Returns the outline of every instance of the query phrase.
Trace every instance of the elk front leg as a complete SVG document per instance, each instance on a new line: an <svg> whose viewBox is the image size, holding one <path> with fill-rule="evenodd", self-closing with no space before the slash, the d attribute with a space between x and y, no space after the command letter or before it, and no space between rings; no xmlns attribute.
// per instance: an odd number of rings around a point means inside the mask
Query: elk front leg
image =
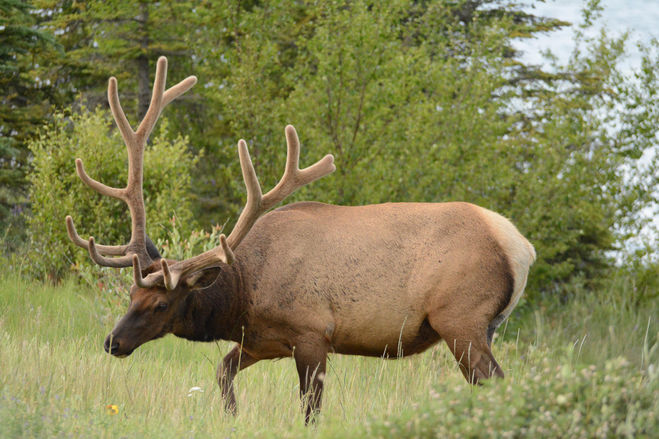
<svg viewBox="0 0 659 439"><path fill-rule="evenodd" d="M233 380L238 372L255 363L258 361L245 352L241 350L240 345L236 344L233 348L223 359L218 366L216 376L224 402L225 410L233 415L237 414L237 408L233 386Z"/></svg>
<svg viewBox="0 0 659 439"><path fill-rule="evenodd" d="M326 372L327 349L324 340L316 344L311 343L296 346L294 356L299 377L300 383L300 395L305 413L305 426L310 422L315 422L315 417L320 411L324 381Z"/></svg>

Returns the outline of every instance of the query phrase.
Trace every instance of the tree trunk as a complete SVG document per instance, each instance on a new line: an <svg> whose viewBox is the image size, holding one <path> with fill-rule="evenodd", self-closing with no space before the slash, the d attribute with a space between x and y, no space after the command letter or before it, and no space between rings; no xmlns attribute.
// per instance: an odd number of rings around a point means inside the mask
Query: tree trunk
<svg viewBox="0 0 659 439"><path fill-rule="evenodd" d="M142 36L140 44L141 52L137 59L138 93L138 99L137 114L140 121L144 118L149 106L151 94L149 85L149 72L148 47L149 43L148 28L149 11L147 2L140 2L140 32Z"/></svg>

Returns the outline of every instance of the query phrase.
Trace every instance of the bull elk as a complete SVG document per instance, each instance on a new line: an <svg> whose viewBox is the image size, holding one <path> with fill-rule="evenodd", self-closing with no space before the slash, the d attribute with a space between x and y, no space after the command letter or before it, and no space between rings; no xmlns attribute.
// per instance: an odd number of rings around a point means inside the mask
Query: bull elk
<svg viewBox="0 0 659 439"><path fill-rule="evenodd" d="M237 411L232 381L238 372L261 360L293 356L298 371L306 423L319 411L328 353L374 356L405 356L421 352L444 339L469 383L504 374L490 350L494 330L512 311L525 287L528 271L535 258L534 248L507 219L489 210L464 202L436 203L393 203L349 207L310 202L292 203L263 215L299 188L336 170L330 154L310 167L299 170L299 139L293 126L286 126L287 158L282 180L263 196L244 139L238 142L238 154L247 192L247 203L229 237L220 236L220 246L183 261L164 260L146 234L146 220L142 189L144 147L163 107L192 87L197 79L192 76L165 91L167 59L159 58L150 106L136 132L132 130L120 105L115 77L109 80L108 93L110 108L129 152L128 180L125 188L111 188L87 176L81 160L76 160L76 170L83 182L100 193L122 200L128 205L132 221L129 244L109 247L79 238L70 215L65 218L70 240L87 251L99 266L134 268L129 309L105 340L104 349L116 357L126 357L144 343L170 333L194 341L230 340L237 343L218 365L217 378L227 411Z"/></svg>

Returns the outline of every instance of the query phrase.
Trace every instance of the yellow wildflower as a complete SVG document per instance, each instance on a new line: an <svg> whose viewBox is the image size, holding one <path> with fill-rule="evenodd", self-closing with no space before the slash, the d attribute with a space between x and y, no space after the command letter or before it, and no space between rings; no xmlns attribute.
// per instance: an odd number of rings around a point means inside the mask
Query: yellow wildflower
<svg viewBox="0 0 659 439"><path fill-rule="evenodd" d="M110 404L105 407L107 415L114 415L118 414L119 410L117 405L111 404Z"/></svg>

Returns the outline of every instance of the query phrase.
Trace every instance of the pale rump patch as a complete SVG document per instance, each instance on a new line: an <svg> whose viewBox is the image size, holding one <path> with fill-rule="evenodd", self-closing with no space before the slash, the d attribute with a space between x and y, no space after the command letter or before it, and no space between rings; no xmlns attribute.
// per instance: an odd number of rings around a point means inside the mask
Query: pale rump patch
<svg viewBox="0 0 659 439"><path fill-rule="evenodd" d="M514 283L513 290L510 301L504 309L493 321L490 325L495 327L502 323L510 314L520 299L526 285L529 268L536 259L536 254L533 245L525 238L521 234L511 222L499 214L484 208L479 208L478 210L507 257Z"/></svg>

